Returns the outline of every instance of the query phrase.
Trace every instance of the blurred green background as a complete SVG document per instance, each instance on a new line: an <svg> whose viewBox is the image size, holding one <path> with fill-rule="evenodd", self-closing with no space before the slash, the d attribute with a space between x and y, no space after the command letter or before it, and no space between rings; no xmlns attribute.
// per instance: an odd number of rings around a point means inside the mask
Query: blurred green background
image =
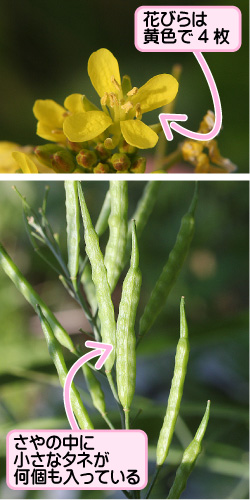
<svg viewBox="0 0 250 500"><path fill-rule="evenodd" d="M186 313L189 326L191 350L180 415L169 456L153 493L153 498L166 498L183 450L191 440L203 413L207 399L211 399L212 408L210 421L204 441L204 450L181 498L248 498L248 252L248 182L223 182L200 182L199 201L196 216L196 231L187 260L159 318L138 348L137 374L137 387L130 419L142 410L133 426L147 432L149 439L149 475L153 474L156 444L164 415L173 371L175 350L179 335L179 302L182 295L186 297ZM5 435L10 429L27 428L69 428L64 411L62 393L43 338L40 325L33 311L0 268L0 305L1 346L0 383L1 489L0 498L124 498L119 492L61 492L13 492L5 486ZM54 272L46 267L32 249L25 232L20 199L12 189L9 181L0 184L0 240L25 275L73 337L76 343L83 341L79 328L90 331L83 314L65 291ZM162 182L156 205L140 241L140 258L143 281L139 312L140 316L153 285L159 274L175 241L181 218L188 208L194 188L194 182L172 182ZM63 251L66 259L64 188L62 182L49 182L48 216L54 231L59 233ZM96 220L108 186L108 182L84 182L83 187L92 219ZM35 208L41 206L45 182L18 182L18 188ZM145 182L129 182L129 218L133 213L137 202L142 193ZM96 427L103 428L103 422L93 409L80 373L76 381ZM110 418L116 427L120 425L119 416L108 388L104 386ZM121 279L113 296L117 312L121 290ZM101 238L101 246L104 250L108 234ZM75 359L65 353L69 367ZM84 244L82 239L82 255L84 255Z"/></svg>
<svg viewBox="0 0 250 500"><path fill-rule="evenodd" d="M62 104L66 96L75 92L84 93L98 105L98 97L91 85L87 73L87 62L90 55L94 50L105 47L112 51L119 61L122 74L130 74L133 85L139 87L155 74L171 72L172 64L181 63L183 70L176 108L176 112L187 113L189 117L187 125L191 130L197 130L201 119L212 106L212 102L208 85L197 62L192 53L139 53L134 46L134 12L141 3L136 0L111 0L107 2L100 0L85 1L81 0L53 0L23 0L19 3L15 0L0 0L0 59L1 77L0 81L1 111L0 138L24 144L42 144L44 141L35 135L36 121L31 111L36 99L53 99ZM236 0L233 4L241 9L243 17L243 43L239 51L234 53L204 53L214 77L221 97L223 116L223 128L220 134L219 143L222 155L231 159L238 167L238 172L249 172L248 140L248 2L244 0ZM157 110L144 118L147 123L156 123L159 111ZM170 149L175 148L180 137L176 136ZM181 5L189 5L188 0L182 0ZM194 0L191 5L200 5L199 0ZM228 5L227 0L222 0L219 5ZM173 0L170 5L177 5L181 2ZM150 1L150 5L159 5L157 1Z"/></svg>

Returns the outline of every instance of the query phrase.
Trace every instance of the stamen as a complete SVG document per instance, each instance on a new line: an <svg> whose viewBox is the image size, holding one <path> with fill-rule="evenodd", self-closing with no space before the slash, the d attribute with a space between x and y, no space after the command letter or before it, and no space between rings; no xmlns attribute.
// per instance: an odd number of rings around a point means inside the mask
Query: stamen
<svg viewBox="0 0 250 500"><path fill-rule="evenodd" d="M124 113L128 113L133 107L133 104L129 101L126 102L126 103L121 106L121 108L126 112Z"/></svg>
<svg viewBox="0 0 250 500"><path fill-rule="evenodd" d="M136 111L136 117L137 119L141 119L142 117L142 115L140 103L137 103L135 107Z"/></svg>
<svg viewBox="0 0 250 500"><path fill-rule="evenodd" d="M138 88L137 87L133 87L128 93L127 91L127 96L131 96L135 95L138 91Z"/></svg>
<svg viewBox="0 0 250 500"><path fill-rule="evenodd" d="M108 98L108 94L106 91L101 99L101 104L102 106L106 106Z"/></svg>
<svg viewBox="0 0 250 500"><path fill-rule="evenodd" d="M110 102L110 106L113 108L116 104L118 107L119 103L117 97L114 93L110 93L108 94Z"/></svg>
<svg viewBox="0 0 250 500"><path fill-rule="evenodd" d="M111 77L111 81L114 86L115 86L118 91L121 91L121 87L119 83L117 81L113 75Z"/></svg>

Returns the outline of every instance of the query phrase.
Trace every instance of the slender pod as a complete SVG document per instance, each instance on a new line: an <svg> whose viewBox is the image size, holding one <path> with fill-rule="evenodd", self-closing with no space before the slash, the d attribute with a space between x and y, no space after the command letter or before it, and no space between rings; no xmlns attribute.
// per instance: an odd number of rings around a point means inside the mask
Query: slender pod
<svg viewBox="0 0 250 500"><path fill-rule="evenodd" d="M99 317L101 325L101 333L102 341L113 345L113 349L105 364L106 371L111 371L115 358L115 328L116 330L113 302L112 304L110 289L107 278L107 274L102 253L99 246L99 239L93 227L82 190L80 182L78 180L78 192L84 228L84 234L86 250L92 269L92 279L96 289L96 296L99 309Z"/></svg>
<svg viewBox="0 0 250 500"><path fill-rule="evenodd" d="M37 305L37 310L41 324L48 347L49 353L56 368L61 386L64 387L66 379L68 372L62 352L61 346L57 340L50 325L38 304ZM93 429L93 425L91 421L87 411L83 405L79 394L73 382L71 386L70 396L72 407L81 429Z"/></svg>
<svg viewBox="0 0 250 500"><path fill-rule="evenodd" d="M118 317L117 322L116 338L117 344L117 355L116 368L118 393L120 401L123 406L125 412L129 411L135 391L136 369L136 340L134 328L138 303L139 303L141 283L141 273L139 267L139 253L136 232L135 221L133 221L132 232L132 247L130 268L125 278L123 285Z"/></svg>
<svg viewBox="0 0 250 500"><path fill-rule="evenodd" d="M77 355L77 353L73 343L70 337L66 331L59 322L51 311L40 297L35 291L30 284L24 277L12 260L2 245L0 243L0 263L3 269L13 282L17 288L31 305L36 312L38 303L43 313L46 318L50 323L58 342L75 354Z"/></svg>
<svg viewBox="0 0 250 500"><path fill-rule="evenodd" d="M175 479L167 498L170 499L179 499L181 494L186 487L187 480L193 469L196 461L201 451L202 447L202 442L207 426L209 420L210 408L210 402L208 400L206 410L200 425L196 433L194 438L184 452L181 463L177 470Z"/></svg>
<svg viewBox="0 0 250 500"><path fill-rule="evenodd" d="M76 280L79 266L80 238L80 231L79 208L77 188L77 181L65 181L64 185L65 187L66 201L65 199L66 207L67 235L68 264L69 273L74 287L76 287Z"/></svg>
<svg viewBox="0 0 250 500"><path fill-rule="evenodd" d="M97 306L96 294L95 287L92 280L91 273L91 267L89 261L88 261L85 266L81 276L81 282L84 288L86 295L88 301L91 307L93 314L96 312ZM111 206L110 199L110 195L109 190L106 195L97 221L95 227L96 232L99 237L105 232L108 226L108 219L110 214Z"/></svg>
<svg viewBox="0 0 250 500"><path fill-rule="evenodd" d="M128 227L128 233L126 249L124 260L124 267L128 260L130 256L131 242L132 234L133 220L136 220L136 226L137 238L139 239L146 225L155 205L158 195L159 190L162 183L161 181L148 181L144 189L143 193L138 203L135 211L133 215L133 218Z"/></svg>
<svg viewBox="0 0 250 500"><path fill-rule="evenodd" d="M156 453L158 466L163 464L168 454L173 435L176 422L178 416L186 373L189 354L188 329L185 315L184 300L182 296L180 306L180 338L176 350L174 374L171 385L166 413L161 431L159 436Z"/></svg>
<svg viewBox="0 0 250 500"><path fill-rule="evenodd" d="M108 221L110 214L111 208L110 191L108 190L105 197L101 210L99 214L98 219L95 226L95 230L98 236L100 237L106 230L108 226Z"/></svg>
<svg viewBox="0 0 250 500"><path fill-rule="evenodd" d="M143 335L145 335L151 327L162 309L171 290L177 278L187 255L194 233L194 215L198 197L196 184L194 195L189 209L187 213L182 219L181 224L174 247L170 253L168 260L163 269L151 293L151 295L140 320L139 333L139 342Z"/></svg>
<svg viewBox="0 0 250 500"><path fill-rule="evenodd" d="M110 188L111 210L108 221L109 227L109 239L106 248L104 261L107 271L108 282L112 293L116 285L122 270L125 255L127 238L127 222L128 200L128 190L127 181L110 181Z"/></svg>

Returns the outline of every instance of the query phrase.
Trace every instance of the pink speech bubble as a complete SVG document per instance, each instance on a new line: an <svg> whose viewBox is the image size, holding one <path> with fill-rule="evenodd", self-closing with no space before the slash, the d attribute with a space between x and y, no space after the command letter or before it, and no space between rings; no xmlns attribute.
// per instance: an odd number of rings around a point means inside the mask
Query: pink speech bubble
<svg viewBox="0 0 250 500"><path fill-rule="evenodd" d="M7 434L7 470L6 479L8 487L15 490L120 490L124 489L137 490L145 488L147 484L147 436L142 430L88 430L84 431L56 430L13 430ZM137 475L140 480L135 484L131 483L132 478L137 481ZM32 436L39 437L35 440L36 446L31 440ZM74 455L78 456L72 463ZM46 477L46 484L42 484Z"/></svg>
<svg viewBox="0 0 250 500"><path fill-rule="evenodd" d="M135 12L135 46L139 51L146 52L192 52L196 51L205 52L233 52L238 50L241 45L241 12L236 6L140 6ZM216 42L215 36L216 30L223 31L224 38L226 37L226 32L229 31L226 42L222 35ZM204 12L204 25L202 21L202 12Z"/></svg>

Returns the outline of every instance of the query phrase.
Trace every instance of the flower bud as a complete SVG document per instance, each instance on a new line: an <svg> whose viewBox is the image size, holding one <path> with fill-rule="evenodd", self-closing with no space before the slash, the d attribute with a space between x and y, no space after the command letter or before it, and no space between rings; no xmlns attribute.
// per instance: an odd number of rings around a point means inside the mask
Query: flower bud
<svg viewBox="0 0 250 500"><path fill-rule="evenodd" d="M135 153L137 149L136 147L129 145L124 139L120 142L119 147L119 151L122 153L131 154L131 155Z"/></svg>
<svg viewBox="0 0 250 500"><path fill-rule="evenodd" d="M69 173L74 171L76 166L75 162L74 157L68 150L62 150L57 152L53 155L52 162L52 166L54 170L58 173Z"/></svg>
<svg viewBox="0 0 250 500"><path fill-rule="evenodd" d="M111 157L110 161L114 169L120 172L126 172L129 170L131 163L131 162L127 155L125 154L120 153L116 153Z"/></svg>
<svg viewBox="0 0 250 500"><path fill-rule="evenodd" d="M86 169L91 170L92 170L97 161L97 157L95 153L96 152L91 151L87 149L82 149L76 157L76 160L78 164Z"/></svg>
<svg viewBox="0 0 250 500"><path fill-rule="evenodd" d="M109 173L110 171L109 165L104 163L101 163L101 162L93 169L94 173L101 173L101 174L105 173Z"/></svg>
<svg viewBox="0 0 250 500"><path fill-rule="evenodd" d="M48 144L44 145L35 147L34 152L35 154L38 158L40 162L49 167L52 168L52 163L53 155L59 151L63 151L66 149L62 148L59 148L61 147L56 144Z"/></svg>
<svg viewBox="0 0 250 500"><path fill-rule="evenodd" d="M83 146L87 143L79 142L73 142L68 139L67 140L67 144L68 148L77 153L85 147Z"/></svg>
<svg viewBox="0 0 250 500"><path fill-rule="evenodd" d="M137 173L144 173L146 168L146 158L142 157L138 157L132 164L132 168L131 166L130 172Z"/></svg>
<svg viewBox="0 0 250 500"><path fill-rule="evenodd" d="M111 151L106 148L105 147L103 143L99 142L95 147L95 151L97 152L98 156L99 157L101 161L106 161L111 155Z"/></svg>

